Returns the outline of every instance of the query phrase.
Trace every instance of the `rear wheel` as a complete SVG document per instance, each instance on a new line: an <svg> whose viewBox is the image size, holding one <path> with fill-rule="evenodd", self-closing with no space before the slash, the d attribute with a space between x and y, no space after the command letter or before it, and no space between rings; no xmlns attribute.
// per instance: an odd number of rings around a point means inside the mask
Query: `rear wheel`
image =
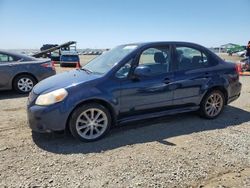
<svg viewBox="0 0 250 188"><path fill-rule="evenodd" d="M94 103L92 104L87 104L80 107L75 110L72 115L69 122L69 127L71 132L74 137L82 141L84 141L88 142L97 140L101 138L109 131L111 124L111 117L109 112L106 108L101 105Z"/></svg>
<svg viewBox="0 0 250 188"><path fill-rule="evenodd" d="M225 103L225 98L224 94L220 91L219 90L216 90L209 92L204 98L201 103L200 108L200 112L201 116L206 118L209 119L213 119L219 116L222 111L223 111Z"/></svg>
<svg viewBox="0 0 250 188"><path fill-rule="evenodd" d="M23 74L24 75L20 75L15 78L13 82L13 86L15 90L19 93L24 94L29 93L33 88L37 82L36 81L33 77L29 75Z"/></svg>

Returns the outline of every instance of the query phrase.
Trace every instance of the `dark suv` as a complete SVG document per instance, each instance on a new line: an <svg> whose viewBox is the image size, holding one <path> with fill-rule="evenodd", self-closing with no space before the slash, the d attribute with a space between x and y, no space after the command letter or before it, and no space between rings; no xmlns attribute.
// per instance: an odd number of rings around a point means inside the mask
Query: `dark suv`
<svg viewBox="0 0 250 188"><path fill-rule="evenodd" d="M35 131L46 132L64 130L68 127L73 135L83 141L92 141L100 138L107 133L111 126L131 121L162 116L170 114L187 112L192 111L199 111L201 116L210 119L216 118L222 111L225 106L240 96L241 88L237 66L231 63L227 63L206 48L196 44L183 42L153 42L146 43L122 45L111 50L96 58L80 69L63 73L47 79L36 85L29 97L28 108L28 114L30 127Z"/></svg>

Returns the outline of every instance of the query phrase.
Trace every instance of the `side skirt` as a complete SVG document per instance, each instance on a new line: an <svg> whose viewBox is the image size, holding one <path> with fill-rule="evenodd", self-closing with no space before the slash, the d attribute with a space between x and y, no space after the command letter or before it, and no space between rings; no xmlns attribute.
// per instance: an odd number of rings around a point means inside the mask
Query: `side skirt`
<svg viewBox="0 0 250 188"><path fill-rule="evenodd" d="M117 124L122 125L131 122L146 119L148 119L160 117L168 115L172 115L175 114L188 112L195 111L199 109L199 106L194 106L190 107L186 107L175 109L169 110L158 112L151 113L138 115L128 117L124 118L123 118L117 121Z"/></svg>

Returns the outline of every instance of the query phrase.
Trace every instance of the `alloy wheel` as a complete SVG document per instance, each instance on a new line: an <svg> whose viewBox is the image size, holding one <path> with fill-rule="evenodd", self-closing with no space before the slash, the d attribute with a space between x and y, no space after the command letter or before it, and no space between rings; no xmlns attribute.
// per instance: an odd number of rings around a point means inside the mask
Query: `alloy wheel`
<svg viewBox="0 0 250 188"><path fill-rule="evenodd" d="M97 138L103 134L107 128L108 126L108 118L106 114L102 110L95 108L90 108L81 113L78 117L76 121L76 129L78 134L83 138L89 140Z"/></svg>
<svg viewBox="0 0 250 188"><path fill-rule="evenodd" d="M205 111L208 116L213 117L217 116L221 111L223 107L224 103L222 96L218 93L212 93L207 99L206 103L205 104Z"/></svg>

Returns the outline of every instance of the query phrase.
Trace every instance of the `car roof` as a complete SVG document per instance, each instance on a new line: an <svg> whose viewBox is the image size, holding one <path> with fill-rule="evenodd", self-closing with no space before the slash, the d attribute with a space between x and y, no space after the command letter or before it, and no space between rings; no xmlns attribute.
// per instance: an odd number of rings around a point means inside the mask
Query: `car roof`
<svg viewBox="0 0 250 188"><path fill-rule="evenodd" d="M61 54L61 56L80 56L77 54Z"/></svg>
<svg viewBox="0 0 250 188"><path fill-rule="evenodd" d="M204 49L204 47L198 44L192 42L176 41L155 41L151 42L144 42L132 43L124 44L124 46L129 45L136 45L140 47L151 45L165 45L167 44L172 45L170 44L175 45L181 45L196 46L203 47Z"/></svg>
<svg viewBox="0 0 250 188"><path fill-rule="evenodd" d="M156 41L154 42L143 42L133 43L122 45L120 46L136 45L139 47L136 49L141 48L149 48L152 46L171 45L181 45L189 47L192 47L205 51L218 60L220 60L221 61L222 59L207 48L203 46L192 42L176 41Z"/></svg>

